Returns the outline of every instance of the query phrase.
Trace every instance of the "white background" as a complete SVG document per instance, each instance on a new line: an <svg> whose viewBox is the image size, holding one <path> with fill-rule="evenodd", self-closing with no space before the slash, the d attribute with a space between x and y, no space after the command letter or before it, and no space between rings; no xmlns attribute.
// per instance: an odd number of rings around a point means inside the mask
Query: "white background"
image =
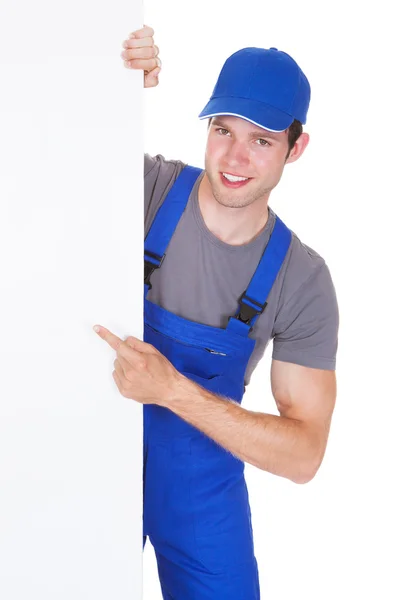
<svg viewBox="0 0 400 600"><path fill-rule="evenodd" d="M85 0L60 3L2 0L0 12L0 316L0 595L8 600L28 598L140 598L141 408L118 395L111 377L113 355L90 329L100 321L121 336L141 334L142 246L140 75L120 67L121 42L141 24L139 3L123 0L107 4ZM263 599L399 598L400 592L396 573L399 535L397 478L398 472L398 270L398 47L394 3L336 2L330 6L311 1L277 3L204 0L199 6L180 1L146 0L144 22L154 26L163 64L159 88L145 90L145 150L202 166L207 124L196 118L208 100L225 58L238 49L250 45L283 49L294 56L311 81L312 99L307 126L312 141L300 161L288 166L269 204L304 241L325 257L334 279L342 315L338 361L338 398L325 460L315 479L304 487L246 466ZM255 373L243 403L246 408L278 414L269 387L270 347ZM145 549L144 600L161 599L151 544Z"/></svg>
<svg viewBox="0 0 400 600"><path fill-rule="evenodd" d="M244 46L276 47L293 55L309 79L313 93L306 130L312 138L301 160L286 167L281 182L270 198L271 208L309 245L325 258L334 280L340 306L341 324L337 369L338 397L325 459L315 479L303 486L246 466L263 599L329 600L363 598L399 599L400 587L397 576L399 527L398 458L399 389L398 380L399 341L398 308L399 304L398 191L398 62L400 54L393 1L319 3L314 0L275 2L256 0L250 2L203 0L199 5L180 0L169 2L146 0L144 23L153 26L163 65L158 88L145 90L145 150L203 167L207 122L196 118L207 102L226 57ZM278 414L270 389L269 374L272 345L254 373L243 404L248 409ZM161 599L153 550L148 543L144 557L144 600Z"/></svg>
<svg viewBox="0 0 400 600"><path fill-rule="evenodd" d="M103 324L122 337L142 334L143 262L143 232L142 73L129 73L122 66L120 45L128 27L142 26L142 3L123 0L110 4L84 0L64 2L2 0L0 11L0 519L0 597L5 600L140 599L142 594L142 471L142 407L120 395L111 376L116 353L91 330L95 323Z"/></svg>

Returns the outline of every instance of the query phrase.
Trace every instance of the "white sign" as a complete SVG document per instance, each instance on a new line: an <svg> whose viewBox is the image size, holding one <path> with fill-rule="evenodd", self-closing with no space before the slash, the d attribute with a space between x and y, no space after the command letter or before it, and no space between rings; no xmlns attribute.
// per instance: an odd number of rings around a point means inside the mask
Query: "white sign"
<svg viewBox="0 0 400 600"><path fill-rule="evenodd" d="M120 55L124 38L142 26L141 5L127 0L103 4L85 0L57 3L2 0L0 15L0 165L0 597L5 600L81 600L140 599L142 595L142 406L120 395L112 377L115 353L91 328L98 322L123 338L132 335L142 338L143 260L143 176L142 111L143 73L125 69Z"/></svg>

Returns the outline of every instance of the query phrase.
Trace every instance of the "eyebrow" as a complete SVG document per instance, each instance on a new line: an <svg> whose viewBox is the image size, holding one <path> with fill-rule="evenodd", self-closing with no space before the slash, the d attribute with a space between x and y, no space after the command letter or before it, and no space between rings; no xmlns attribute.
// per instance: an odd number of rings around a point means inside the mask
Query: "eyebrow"
<svg viewBox="0 0 400 600"><path fill-rule="evenodd" d="M270 138L275 140L279 139L277 135L267 130L259 128L259 129L249 132L248 136L251 137L257 137ZM229 130L229 126L220 119L218 118L214 118L214 120L211 124L225 128Z"/></svg>

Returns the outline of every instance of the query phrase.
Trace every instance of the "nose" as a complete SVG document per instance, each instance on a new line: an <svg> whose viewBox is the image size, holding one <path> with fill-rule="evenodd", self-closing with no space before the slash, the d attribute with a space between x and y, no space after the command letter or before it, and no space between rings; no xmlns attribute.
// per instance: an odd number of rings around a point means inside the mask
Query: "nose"
<svg viewBox="0 0 400 600"><path fill-rule="evenodd" d="M230 144L226 154L226 163L233 171L235 167L247 167L250 161L247 146L246 144L238 140L232 140L231 144Z"/></svg>

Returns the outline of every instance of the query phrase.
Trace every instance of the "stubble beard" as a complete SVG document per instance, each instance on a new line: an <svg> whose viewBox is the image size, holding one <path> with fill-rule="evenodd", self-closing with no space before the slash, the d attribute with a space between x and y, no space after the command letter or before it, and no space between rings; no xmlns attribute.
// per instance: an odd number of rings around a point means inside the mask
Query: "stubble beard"
<svg viewBox="0 0 400 600"><path fill-rule="evenodd" d="M267 188L257 189L251 192L246 193L244 192L245 186L240 197L238 192L231 196L228 189L224 195L217 190L223 185L218 179L220 178L217 175L217 182L214 177L209 175L209 179L213 195L216 201L222 206L230 208L243 208L252 204L263 197L268 197L268 196L272 188Z"/></svg>

